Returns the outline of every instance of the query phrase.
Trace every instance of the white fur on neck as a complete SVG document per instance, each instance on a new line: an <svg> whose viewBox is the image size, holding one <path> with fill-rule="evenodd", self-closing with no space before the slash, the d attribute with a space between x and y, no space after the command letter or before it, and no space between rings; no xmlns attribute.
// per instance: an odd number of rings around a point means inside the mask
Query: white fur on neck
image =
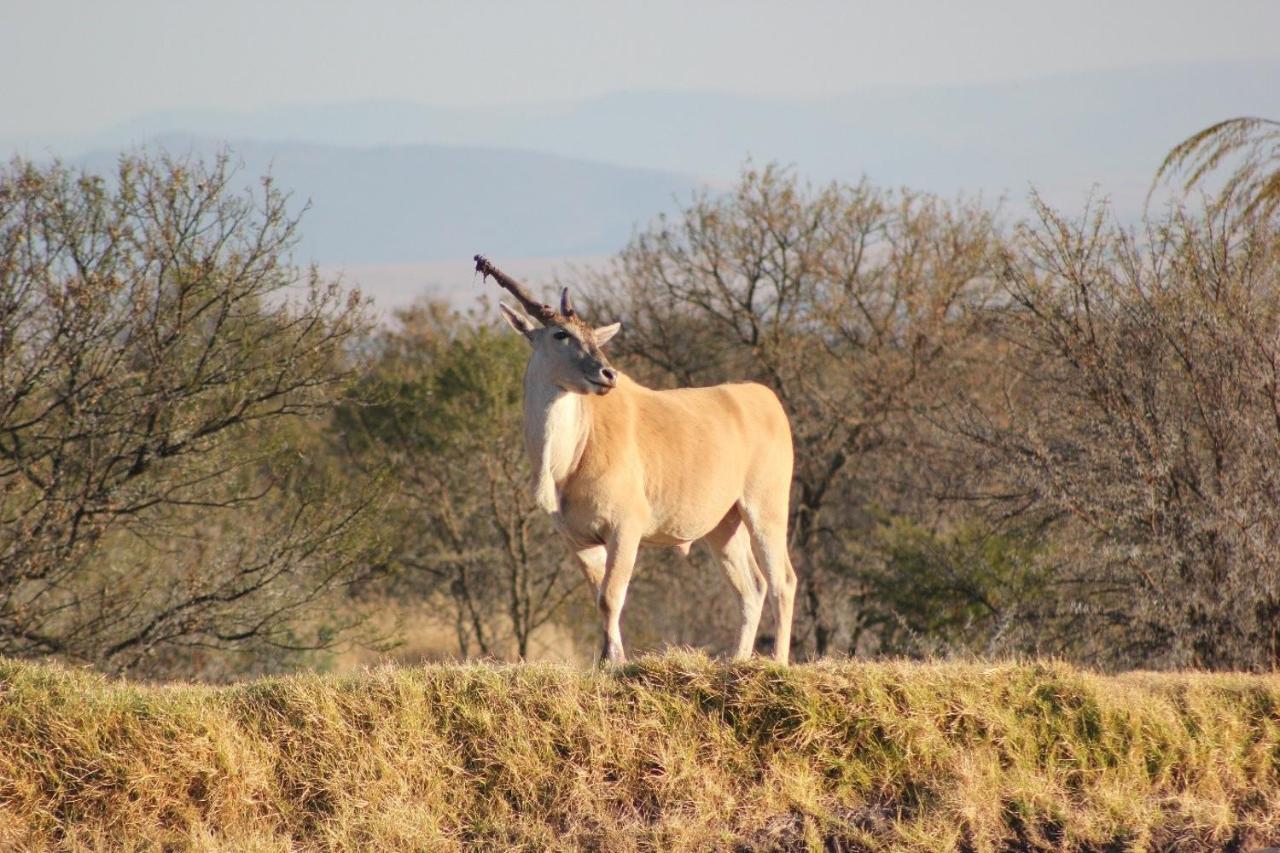
<svg viewBox="0 0 1280 853"><path fill-rule="evenodd" d="M533 491L535 501L546 513L555 514L559 511L559 489L574 469L585 445L588 431L582 395L565 391L551 383L537 380L526 374L524 393L524 423L526 447L534 470Z"/></svg>

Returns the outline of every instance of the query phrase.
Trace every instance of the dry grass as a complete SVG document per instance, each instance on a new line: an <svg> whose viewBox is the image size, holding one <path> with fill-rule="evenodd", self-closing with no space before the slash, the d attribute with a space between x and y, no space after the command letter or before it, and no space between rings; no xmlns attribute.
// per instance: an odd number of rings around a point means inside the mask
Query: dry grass
<svg viewBox="0 0 1280 853"><path fill-rule="evenodd" d="M214 850L547 848L640 849L1052 849L1246 848L1280 841L1280 677L1202 674L1099 676L1058 664L821 663L782 669L763 662L729 666L690 653L648 658L619 672L585 672L554 665L383 668L349 676L299 675L226 687L138 686L62 668L0 660L0 848L190 848Z"/></svg>
<svg viewBox="0 0 1280 853"><path fill-rule="evenodd" d="M388 662L404 665L413 665L448 662L476 653L475 647L462 651L452 622L457 606L442 595L424 597L400 595L374 597L361 603L361 614L366 620L363 629L370 642L364 645L356 644L318 655L315 666L327 672L346 674ZM530 637L528 660L541 663L552 662L589 665L598 647L598 614L593 599L584 594L579 597L584 606L589 604L590 644L582 644L568 625L558 622L547 623L534 630ZM484 625L492 637L504 638L505 642L494 643L493 655L514 659L517 653L514 641L509 639L509 622L494 620Z"/></svg>

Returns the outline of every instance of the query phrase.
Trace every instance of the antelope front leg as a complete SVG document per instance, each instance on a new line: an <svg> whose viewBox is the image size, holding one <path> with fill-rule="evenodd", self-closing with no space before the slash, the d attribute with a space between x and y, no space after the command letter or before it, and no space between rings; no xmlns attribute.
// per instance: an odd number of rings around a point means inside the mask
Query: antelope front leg
<svg viewBox="0 0 1280 853"><path fill-rule="evenodd" d="M597 600L603 628L603 643L600 663L607 661L615 665L626 663L620 628L621 614L629 582L633 573L640 537L625 531L616 531L608 543L605 572Z"/></svg>

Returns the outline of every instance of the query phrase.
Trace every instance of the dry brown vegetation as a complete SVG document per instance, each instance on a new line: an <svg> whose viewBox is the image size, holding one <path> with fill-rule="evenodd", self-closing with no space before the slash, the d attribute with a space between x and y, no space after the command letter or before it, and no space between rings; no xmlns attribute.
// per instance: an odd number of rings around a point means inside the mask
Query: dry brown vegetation
<svg viewBox="0 0 1280 853"><path fill-rule="evenodd" d="M676 652L613 671L581 671L557 665L449 665L376 669L349 676L297 675L220 687L177 685L147 687L57 666L0 661L0 844L7 849L170 847L208 850L389 849L799 849L960 850L1236 849L1280 840L1280 677L1224 674L1091 674L1060 663L863 663L830 661L782 669L761 661L728 665Z"/></svg>
<svg viewBox="0 0 1280 853"><path fill-rule="evenodd" d="M1035 216L1007 226L991 205L863 184L811 186L785 168L747 169L733 192L694 197L683 211L641 230L612 266L571 279L585 317L625 323L609 350L618 367L655 388L750 379L768 384L785 404L797 443L790 549L800 577L793 655L1051 655L1098 668L1273 670L1280 664L1280 348L1280 238L1268 209L1220 201L1125 227L1098 205L1078 216L1035 205ZM401 312L388 328L366 328L359 300L291 263L298 223L269 181L258 194L232 193L227 158L205 165L146 154L126 157L111 180L17 161L0 173L0 653L49 657L136 677L226 680L341 661L348 640L452 635L434 648L402 648L402 660L448 657L538 658L553 635L562 660L592 657L594 609L551 521L531 501L519 420L524 344L496 328L490 305L464 315L432 304ZM723 652L729 643L726 583L701 549L690 563L664 552L644 555L624 631L637 650L681 642ZM1248 162L1269 170L1270 126L1248 125L1245 136L1204 136L1228 147L1255 138ZM426 603L427 620L380 631L408 602ZM1184 164L1222 159L1193 145Z"/></svg>
<svg viewBox="0 0 1280 853"><path fill-rule="evenodd" d="M330 608L334 594L369 571L379 539L368 523L379 501L374 482L338 477L315 456L320 416L350 380L357 364L346 355L365 327L360 299L288 262L297 227L284 195L266 181L255 195L230 190L234 170L226 155L209 164L165 157L128 156L110 178L16 161L0 170L0 652L92 663L107 671L198 671L212 657L211 676L227 670L219 654L258 651L258 667L287 650L322 649L349 619Z"/></svg>

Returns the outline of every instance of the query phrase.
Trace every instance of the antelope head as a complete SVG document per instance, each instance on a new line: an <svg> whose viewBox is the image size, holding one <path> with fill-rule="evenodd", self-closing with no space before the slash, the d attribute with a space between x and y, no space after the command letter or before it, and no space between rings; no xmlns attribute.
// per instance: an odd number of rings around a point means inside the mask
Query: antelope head
<svg viewBox="0 0 1280 853"><path fill-rule="evenodd" d="M574 311L567 287L562 291L559 310L534 300L519 283L500 271L486 259L476 255L476 270L486 277L491 275L520 301L527 315L502 303L498 304L508 323L529 342L533 350L528 367L528 375L572 393L605 395L617 385L617 374L601 349L621 328L618 322L593 328ZM540 329L529 315L542 324Z"/></svg>

